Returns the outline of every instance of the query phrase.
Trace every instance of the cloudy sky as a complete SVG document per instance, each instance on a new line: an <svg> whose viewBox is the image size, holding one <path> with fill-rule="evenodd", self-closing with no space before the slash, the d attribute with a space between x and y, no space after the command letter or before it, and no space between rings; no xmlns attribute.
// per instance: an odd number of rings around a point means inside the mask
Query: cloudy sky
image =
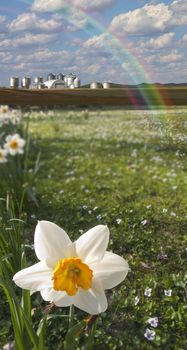
<svg viewBox="0 0 187 350"><path fill-rule="evenodd" d="M7 86L12 75L33 77L39 75L46 76L49 72L58 73L62 72L66 74L72 72L78 75L83 83L95 80L134 84L144 82L187 82L187 0L162 0L158 1L132 0L0 0L0 86Z"/></svg>

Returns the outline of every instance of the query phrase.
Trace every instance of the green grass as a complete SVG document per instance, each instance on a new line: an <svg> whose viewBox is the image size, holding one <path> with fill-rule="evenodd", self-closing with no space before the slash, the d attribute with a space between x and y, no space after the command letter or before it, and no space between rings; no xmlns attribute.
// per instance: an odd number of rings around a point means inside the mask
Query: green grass
<svg viewBox="0 0 187 350"><path fill-rule="evenodd" d="M33 158L36 151L41 151L41 168L37 178L36 191L39 203L38 208L31 208L29 214L29 228L26 239L32 243L35 224L38 219L53 221L65 229L72 239L76 239L81 233L98 224L107 224L111 232L109 249L127 259L131 269L125 281L119 286L108 293L109 306L106 312L99 317L94 350L116 349L137 350L147 349L182 350L187 347L186 332L187 327L186 314L186 277L187 239L186 233L187 223L187 211L186 194L187 176L186 172L187 110L173 109L166 111L126 111L121 110L64 111L49 112L48 114L32 113L30 128L35 144L33 150ZM65 328L59 320L49 322L45 349L55 348L61 350ZM144 337L145 329L150 327L147 322L148 318L157 316L159 320L155 340L149 341ZM150 298L143 295L146 287L153 288ZM172 289L172 297L166 297L163 292L168 289ZM80 318L86 315L81 312L77 312ZM137 295L141 300L135 305ZM34 305L39 307L40 298ZM84 349L83 344L76 349ZM55 313L65 311L57 309Z"/></svg>

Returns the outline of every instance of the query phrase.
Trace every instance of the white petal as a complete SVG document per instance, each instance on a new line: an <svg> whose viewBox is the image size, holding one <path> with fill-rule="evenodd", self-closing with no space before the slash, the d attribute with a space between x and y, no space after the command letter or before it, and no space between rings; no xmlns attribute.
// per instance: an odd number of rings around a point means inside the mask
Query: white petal
<svg viewBox="0 0 187 350"><path fill-rule="evenodd" d="M78 256L84 261L87 263L94 262L96 262L102 259L106 250L108 244L109 238L109 231L107 226L101 225L99 225L94 227L82 235L75 243L77 256Z"/></svg>
<svg viewBox="0 0 187 350"><path fill-rule="evenodd" d="M80 309L92 315L97 314L103 312L107 309L108 303L107 305L107 300L103 289L100 282L95 279L94 278L92 288L87 291L82 290L84 289L80 289L77 293L74 298L74 305Z"/></svg>
<svg viewBox="0 0 187 350"><path fill-rule="evenodd" d="M106 252L103 258L100 262L94 264L90 264L89 266L93 271L93 275L100 280L102 284L104 289L109 289L114 287L120 283L124 280L128 272L129 268L128 263L121 257L120 256L110 252Z"/></svg>
<svg viewBox="0 0 187 350"><path fill-rule="evenodd" d="M18 272L14 275L13 280L18 286L24 289L28 289L34 291L40 291L41 289L48 288L52 286L52 276L53 270L47 266L46 262L43 259L43 261L24 269Z"/></svg>
<svg viewBox="0 0 187 350"><path fill-rule="evenodd" d="M60 291L56 291L52 288L48 289L45 289L41 291L41 295L44 300L47 301L53 302L56 306L63 307L69 306L73 304L74 298L74 297L69 296L66 292Z"/></svg>
<svg viewBox="0 0 187 350"><path fill-rule="evenodd" d="M48 259L53 260L53 266L54 268L59 260L67 257L67 247L71 242L71 241L66 232L54 223L46 221L39 221L36 227L34 241L35 251L37 256L39 260Z"/></svg>

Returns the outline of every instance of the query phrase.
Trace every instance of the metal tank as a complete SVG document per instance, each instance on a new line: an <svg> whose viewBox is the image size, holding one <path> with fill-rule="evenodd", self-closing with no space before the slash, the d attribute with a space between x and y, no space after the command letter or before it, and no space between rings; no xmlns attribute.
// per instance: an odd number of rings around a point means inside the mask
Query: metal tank
<svg viewBox="0 0 187 350"><path fill-rule="evenodd" d="M67 85L69 88L71 84L72 85L74 81L74 77L70 75L68 76L67 77Z"/></svg>
<svg viewBox="0 0 187 350"><path fill-rule="evenodd" d="M65 75L61 73L59 73L56 77L56 79L60 80L64 80Z"/></svg>
<svg viewBox="0 0 187 350"><path fill-rule="evenodd" d="M37 88L40 89L45 89L46 87L44 83L43 82L39 82L41 83L38 83Z"/></svg>
<svg viewBox="0 0 187 350"><path fill-rule="evenodd" d="M77 76L74 80L74 87L77 88L81 86L81 82L79 78Z"/></svg>
<svg viewBox="0 0 187 350"><path fill-rule="evenodd" d="M47 80L55 80L56 79L56 75L52 73L51 73L47 75Z"/></svg>
<svg viewBox="0 0 187 350"><path fill-rule="evenodd" d="M97 82L92 82L90 85L91 90L92 89L96 89L99 88L99 83Z"/></svg>
<svg viewBox="0 0 187 350"><path fill-rule="evenodd" d="M29 77L23 77L21 83L22 88L29 89L31 85L31 78Z"/></svg>
<svg viewBox="0 0 187 350"><path fill-rule="evenodd" d="M43 77L42 76L38 76L34 78L34 83L36 84L43 83Z"/></svg>
<svg viewBox="0 0 187 350"><path fill-rule="evenodd" d="M108 82L103 82L102 84L104 89L108 89L111 88L111 84Z"/></svg>
<svg viewBox="0 0 187 350"><path fill-rule="evenodd" d="M10 80L10 88L18 88L19 86L19 78L17 77L11 77Z"/></svg>
<svg viewBox="0 0 187 350"><path fill-rule="evenodd" d="M74 89L75 88L74 84L72 84L68 87Z"/></svg>

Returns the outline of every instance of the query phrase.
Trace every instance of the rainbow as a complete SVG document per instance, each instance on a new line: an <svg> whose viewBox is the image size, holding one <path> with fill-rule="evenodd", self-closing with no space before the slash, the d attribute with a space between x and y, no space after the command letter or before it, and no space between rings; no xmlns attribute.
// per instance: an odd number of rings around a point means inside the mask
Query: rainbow
<svg viewBox="0 0 187 350"><path fill-rule="evenodd" d="M84 17L91 26L101 34L106 33L108 37L106 44L107 49L119 63L123 69L126 69L122 65L125 60L129 62L132 68L132 71L136 73L134 75L129 69L127 72L134 84L138 85L138 82L142 81L145 83L150 83L151 79L143 65L133 52L133 49L126 48L120 39L108 30L106 26L99 21L95 19L92 15L82 9L77 9L77 13ZM144 100L146 105L150 109L154 108L152 101L155 101L155 105L161 106L168 107L172 105L172 101L163 89L161 90L156 86L154 84L150 84L148 89L142 89L140 85L138 88L139 92ZM70 23L74 24L74 22L71 18L75 8L71 4L71 0L63 1L63 10L59 10L54 12L60 14L64 17L69 20ZM136 98L128 87L124 87L124 89L129 98L136 109L140 107L138 102ZM31 5L33 4L33 0L20 0L23 2ZM87 27L85 32L91 33ZM109 44L111 39L112 46Z"/></svg>

